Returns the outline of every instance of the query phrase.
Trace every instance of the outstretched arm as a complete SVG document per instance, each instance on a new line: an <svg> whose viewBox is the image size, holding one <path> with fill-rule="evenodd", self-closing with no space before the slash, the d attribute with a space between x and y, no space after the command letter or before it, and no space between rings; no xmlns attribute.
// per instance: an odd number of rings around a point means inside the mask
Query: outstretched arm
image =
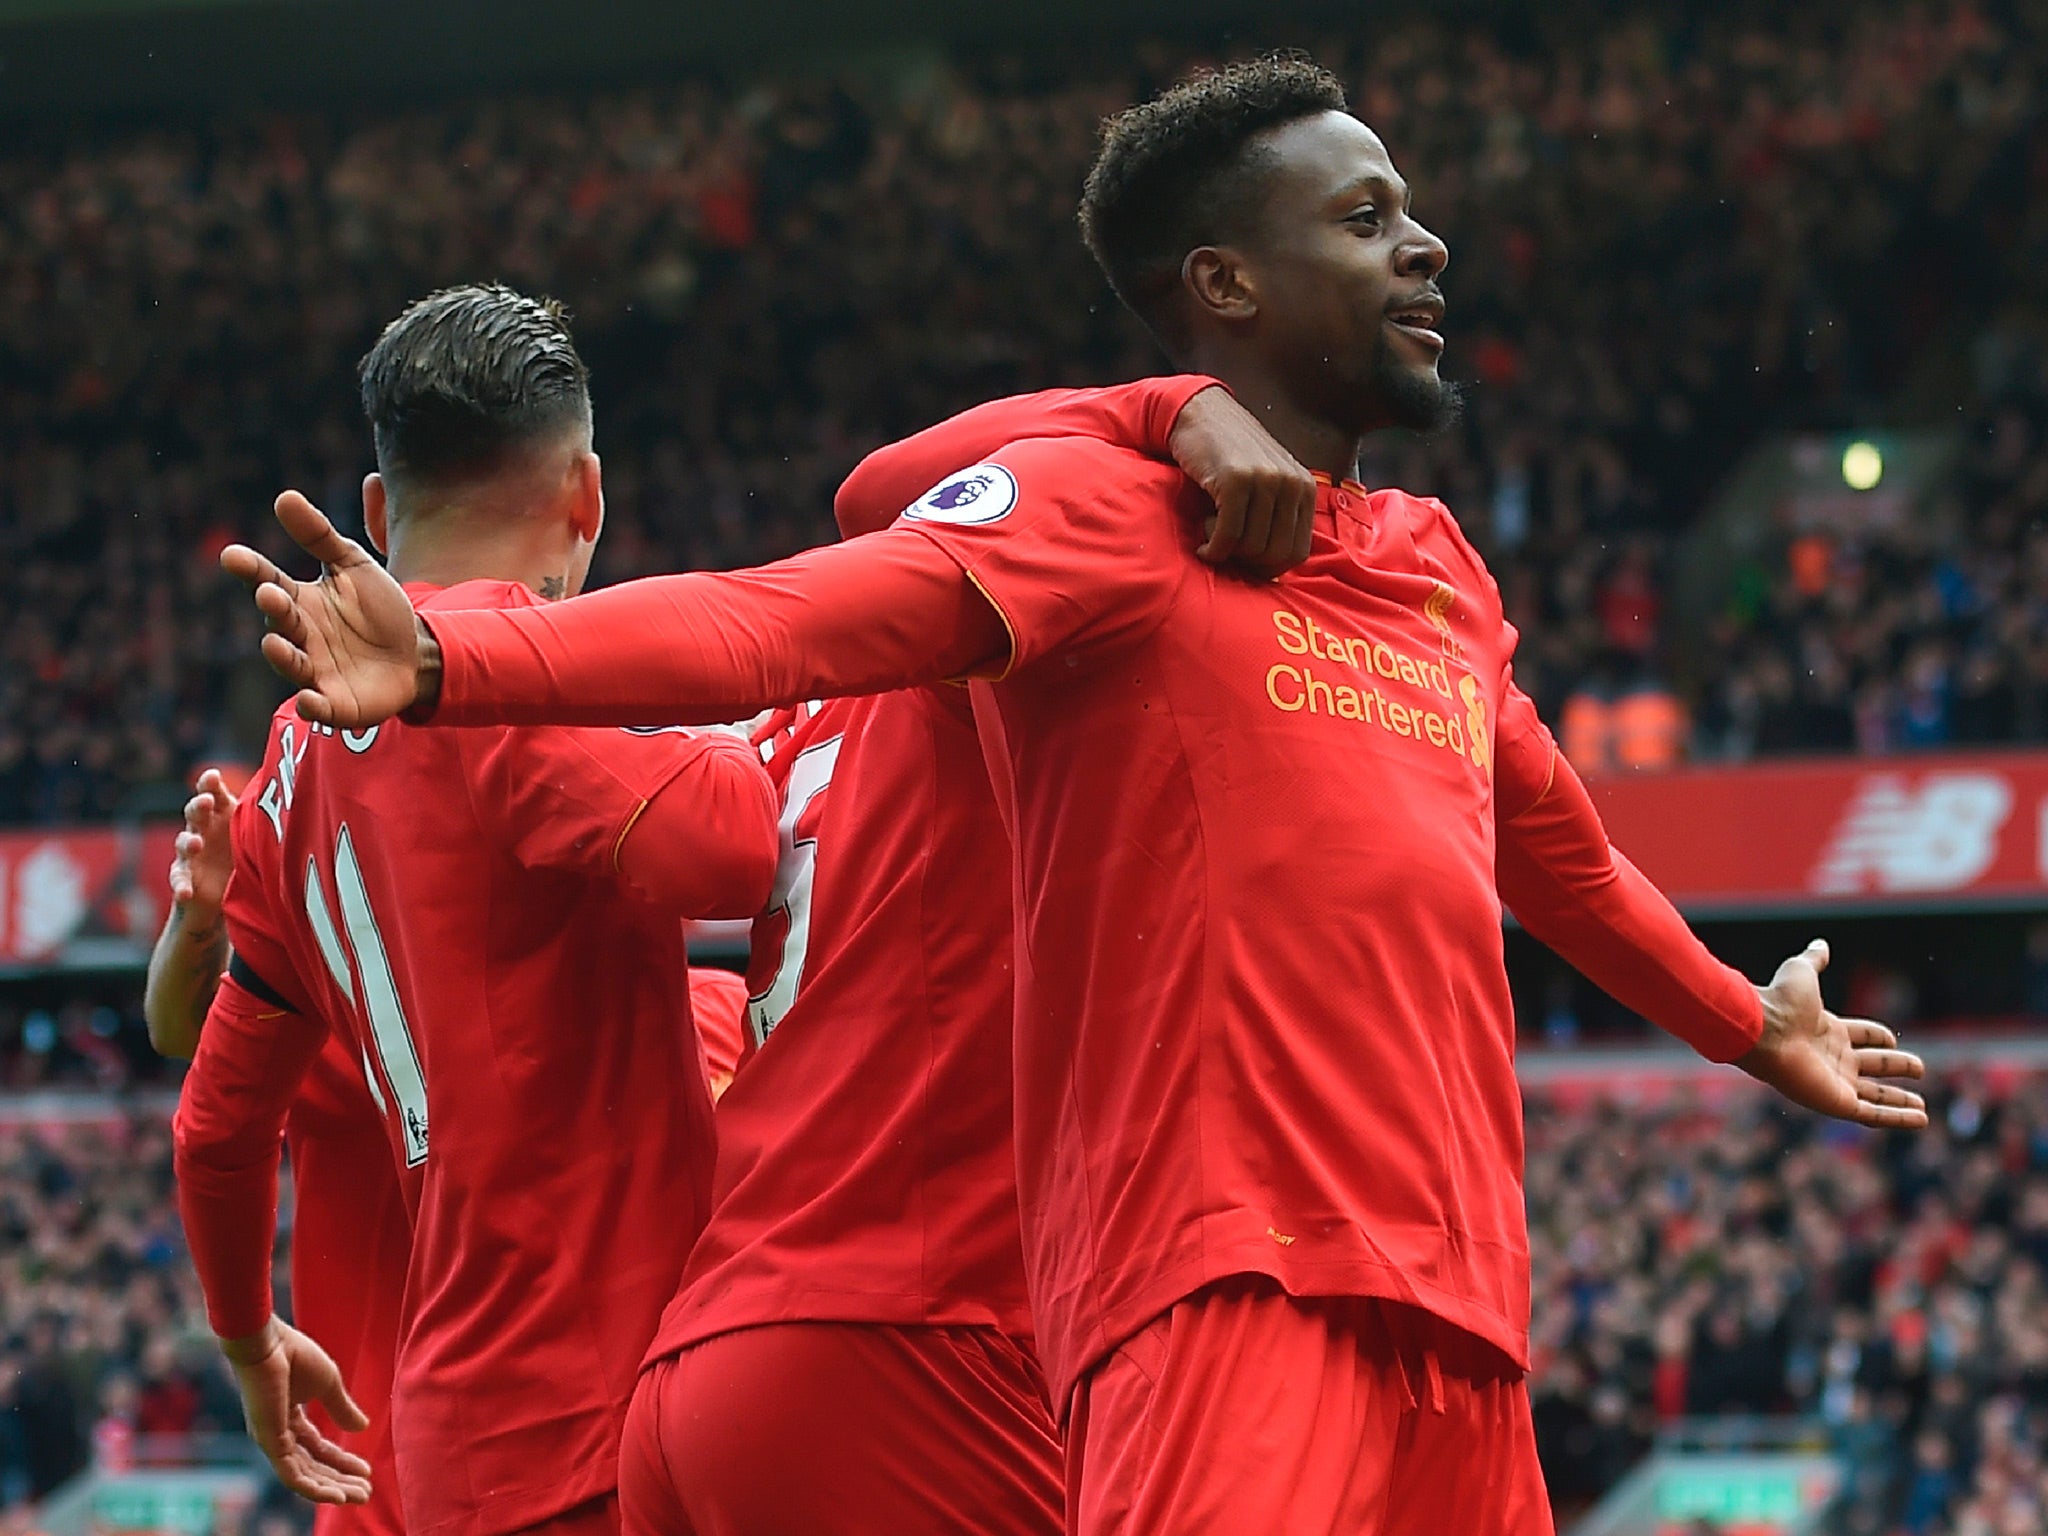
<svg viewBox="0 0 2048 1536"><path fill-rule="evenodd" d="M325 569L317 583L298 583L253 548L229 546L222 567L249 584L273 629L262 646L273 667L300 687L299 712L316 723L360 729L408 710L449 723L710 724L808 698L876 692L970 674L1009 657L1009 637L993 607L953 563L916 536L894 530L748 572L649 579L554 606L538 626L507 611L478 626L479 614L438 615L429 630L390 575L295 491L276 502L278 520ZM1175 460L1224 507L1204 554L1258 571L1281 570L1307 557L1316 483L1224 390L1209 387L1181 405L1168 436ZM467 663L488 664L495 672L470 672L492 691L492 705L464 697L458 675ZM943 458L965 451L966 437L947 437ZM592 642L622 647L606 655L581 649ZM872 518L895 517L915 492ZM948 462L935 479L963 466ZM658 657L648 646L672 642Z"/></svg>
<svg viewBox="0 0 2048 1536"><path fill-rule="evenodd" d="M1897 1049L1896 1035L1879 1023L1837 1017L1822 1005L1817 973L1827 964L1827 946L1819 941L1780 966L1769 987L1759 989L1713 956L1659 890L1611 845L1584 786L1543 728L1526 696L1513 689L1503 710L1496 862L1500 897L1525 928L1627 1007L1687 1042L1711 1060L1735 1063L1794 1102L1822 1113L1872 1126L1917 1128L1927 1122L1920 1095L1879 1079L1922 1077L1920 1059Z"/></svg>
<svg viewBox="0 0 2048 1536"><path fill-rule="evenodd" d="M196 1051L202 1024L230 955L222 911L232 860L229 827L236 802L217 769L204 772L184 810L185 826L176 839L174 861L169 877L173 905L148 962L144 1009L151 1045L164 1056L188 1061Z"/></svg>
<svg viewBox="0 0 2048 1536"><path fill-rule="evenodd" d="M273 667L299 687L299 713L321 724L361 729L406 711L445 724L645 725L714 723L810 698L881 692L999 667L1010 651L1001 617L951 558L914 530L894 529L753 570L647 578L537 609L437 612L429 629L391 575L296 492L277 502L278 520L325 569L317 582L298 583L253 548L230 546L222 566L249 584L272 627L262 646Z"/></svg>

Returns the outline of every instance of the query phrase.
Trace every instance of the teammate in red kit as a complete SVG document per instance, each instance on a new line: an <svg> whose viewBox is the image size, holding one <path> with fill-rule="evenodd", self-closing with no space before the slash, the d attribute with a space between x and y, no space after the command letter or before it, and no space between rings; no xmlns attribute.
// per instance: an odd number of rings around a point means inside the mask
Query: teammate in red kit
<svg viewBox="0 0 2048 1536"><path fill-rule="evenodd" d="M369 1465L369 1502L316 1507L315 1536L396 1536L403 1531L388 1410L394 1356L411 1241L410 1223L382 1121L346 1035L332 1034L293 1101L283 1130L292 1168L294 1215L289 1265L294 1317L301 1330L322 1341L370 1423L359 1433L344 1433L329 1419L319 1429ZM173 907L151 957L144 1006L152 1042L162 1054L190 1060L222 975L231 964L222 910L233 862L229 827L237 803L217 770L207 770L186 810L171 876Z"/></svg>
<svg viewBox="0 0 2048 1536"><path fill-rule="evenodd" d="M296 1405L319 1397L348 1429L358 1418L319 1347L271 1315L268 1278L279 1122L330 1035L342 1036L378 1098L414 1227L390 1408L405 1523L412 1536L615 1530L617 1440L638 1364L704 1215L712 1162L711 1105L687 1011L682 916L749 916L765 899L774 865L774 795L749 745L719 732L321 730L280 711L264 764L237 808L227 926L238 966L219 986L175 1124L181 1207L213 1323L238 1371L252 1430L290 1486L324 1501L360 1501L365 1465L320 1437ZM366 523L415 599L428 609L528 607L580 588L603 520L585 374L558 311L500 288L465 288L433 295L396 320L363 363L363 389L381 470L365 484Z"/></svg>
<svg viewBox="0 0 2048 1536"><path fill-rule="evenodd" d="M965 689L940 686L785 710L756 737L783 800L781 860L769 909L755 922L749 980L755 1053L720 1105L720 1159L713 1214L664 1321L628 1422L621 1471L622 1513L632 1531L767 1536L789 1531L982 1532L994 1536L1055 1536L1063 1529L1060 1450L1032 1340L1019 1234L1011 1125L1009 848L984 769ZM1284 526L1309 508L1314 483L1203 378L1005 402L924 436L907 473L1037 430L1102 434L1163 457L1176 450L1231 511L1292 497ZM883 528L925 481L857 474L837 501L843 532Z"/></svg>
<svg viewBox="0 0 2048 1536"><path fill-rule="evenodd" d="M406 708L440 721L720 719L769 703L976 675L975 716L1012 842L1017 908L1015 1114L1024 1249L1040 1355L1065 1428L1071 1530L1542 1533L1550 1528L1524 1388L1529 1300L1520 1114L1499 918L1504 894L1526 924L1634 1008L1811 1109L1882 1127L1925 1124L1919 1096L1879 1079L1922 1072L1884 1027L1822 1006L1817 945L1758 990L1715 961L1607 842L1589 801L1510 675L1514 638L1491 579L1443 506L1351 479L1365 433L1439 420L1443 245L1410 217L1406 185L1329 75L1303 63L1267 60L1192 80L1111 124L1084 206L1084 227L1113 282L1182 363L1221 378L1295 456L1324 475L1306 562L1265 587L1222 578L1194 556L1188 483L1156 462L1085 440L1025 440L943 479L886 532L752 572L650 579L537 613L421 615L300 497L280 498L279 517L329 573L301 586L246 548L225 555L279 630L263 642L311 719L356 727Z"/></svg>

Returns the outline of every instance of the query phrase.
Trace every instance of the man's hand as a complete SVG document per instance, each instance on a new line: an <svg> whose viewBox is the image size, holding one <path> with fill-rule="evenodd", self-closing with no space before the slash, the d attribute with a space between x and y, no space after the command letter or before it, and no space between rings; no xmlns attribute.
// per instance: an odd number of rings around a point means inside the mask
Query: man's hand
<svg viewBox="0 0 2048 1536"><path fill-rule="evenodd" d="M1822 1003L1819 975L1829 962L1829 946L1816 939L1801 953L1782 963L1769 986L1761 989L1765 1026L1759 1043L1735 1064L1791 1101L1816 1112L1876 1128L1920 1129L1928 1123L1924 1100L1915 1092L1876 1080L1882 1078L1922 1079L1925 1066L1917 1056L1898 1049L1895 1033L1875 1021L1839 1018Z"/></svg>
<svg viewBox="0 0 2048 1536"><path fill-rule="evenodd" d="M1264 576L1275 576L1303 562L1309 554L1318 485L1313 475L1293 458L1227 390L1215 386L1195 395L1181 411L1168 444L1180 468L1209 494L1217 509L1198 555L1212 564L1233 564Z"/></svg>
<svg viewBox="0 0 2048 1536"><path fill-rule="evenodd" d="M316 1503L351 1505L366 1503L370 1496L369 1463L326 1438L314 1425L305 1404L319 1402L341 1428L352 1433L368 1427L368 1418L348 1395L335 1362L312 1339L272 1317L261 1332L242 1339L221 1341L239 1387L249 1432L287 1488Z"/></svg>
<svg viewBox="0 0 2048 1536"><path fill-rule="evenodd" d="M181 911L187 929L206 934L218 928L233 860L228 828L237 803L218 770L208 769L199 777L195 794L184 807L184 827L174 842L174 860L168 875L173 905Z"/></svg>
<svg viewBox="0 0 2048 1536"><path fill-rule="evenodd" d="M364 729L416 705L430 708L439 691L439 651L397 581L359 545L345 537L302 495L288 490L274 504L278 521L301 547L323 565L322 576L312 584L295 581L255 549L233 544L221 553L222 568L249 585L272 630L262 641L263 655L277 672L300 689L295 703L302 718L338 728Z"/></svg>

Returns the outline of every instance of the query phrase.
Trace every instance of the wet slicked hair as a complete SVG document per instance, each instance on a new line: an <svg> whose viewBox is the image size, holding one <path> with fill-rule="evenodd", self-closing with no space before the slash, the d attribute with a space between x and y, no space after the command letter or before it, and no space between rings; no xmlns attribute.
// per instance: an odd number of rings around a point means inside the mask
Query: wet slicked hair
<svg viewBox="0 0 2048 1536"><path fill-rule="evenodd" d="M587 369L576 350L561 304L493 284L449 287L415 303L388 325L359 367L362 406L372 428L380 472L409 484L441 484L490 473L511 455L576 427L588 433L591 417Z"/></svg>
<svg viewBox="0 0 2048 1536"><path fill-rule="evenodd" d="M1275 54L1195 74L1152 99L1111 117L1103 124L1100 149L1086 182L1078 214L1085 242L1116 292L1172 353L1185 343L1176 303L1182 264L1189 250L1237 238L1260 209L1260 156L1249 143L1263 131L1348 106L1345 91L1335 76L1298 54Z"/></svg>

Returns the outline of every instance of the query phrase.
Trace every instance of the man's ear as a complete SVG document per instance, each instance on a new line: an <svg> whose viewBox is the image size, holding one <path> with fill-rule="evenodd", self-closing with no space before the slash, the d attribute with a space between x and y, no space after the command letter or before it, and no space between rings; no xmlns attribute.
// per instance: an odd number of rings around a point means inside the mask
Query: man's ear
<svg viewBox="0 0 2048 1536"><path fill-rule="evenodd" d="M379 554L389 556L387 488L380 474L372 471L365 477L362 488L362 498L366 533L371 543Z"/></svg>
<svg viewBox="0 0 2048 1536"><path fill-rule="evenodd" d="M586 451L576 460L575 471L577 479L572 514L572 527L578 538L594 545L601 534L604 518L604 505L601 478L601 460L594 451Z"/></svg>
<svg viewBox="0 0 2048 1536"><path fill-rule="evenodd" d="M1183 285L1197 309L1225 320L1248 320L1257 313L1258 299L1255 282L1240 251L1232 247L1202 246L1190 251L1183 261L1182 272Z"/></svg>

